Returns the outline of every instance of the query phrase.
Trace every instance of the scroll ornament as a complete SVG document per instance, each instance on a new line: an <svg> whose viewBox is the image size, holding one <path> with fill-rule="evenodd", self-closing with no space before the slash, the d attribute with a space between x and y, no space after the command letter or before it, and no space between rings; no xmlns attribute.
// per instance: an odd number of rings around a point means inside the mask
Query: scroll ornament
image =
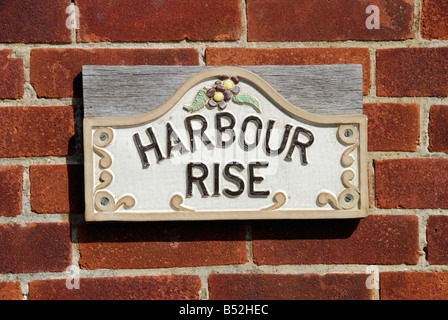
<svg viewBox="0 0 448 320"><path fill-rule="evenodd" d="M342 181L346 189L340 193L338 197L329 192L320 193L317 200L320 205L331 204L336 209L340 209L347 210L352 209L359 203L360 195L360 189L352 182L355 177L355 172L351 169L347 169L342 174ZM349 146L343 153L341 159L341 163L346 167L351 166L355 160L352 154L359 146L359 133L357 128L353 125L341 125L338 129L338 138L345 144Z"/></svg>
<svg viewBox="0 0 448 320"><path fill-rule="evenodd" d="M98 128L93 135L93 150L101 157L99 161L99 166L102 170L99 177L100 182L94 189L95 196L94 197L94 203L97 210L103 212L112 212L117 211L122 204L127 208L133 208L136 202L135 198L130 195L127 195L115 201L115 197L110 192L103 190L111 184L113 180L113 176L112 172L108 170L112 164L112 158L108 152L104 149L112 142L114 136L113 134L113 130L109 128Z"/></svg>

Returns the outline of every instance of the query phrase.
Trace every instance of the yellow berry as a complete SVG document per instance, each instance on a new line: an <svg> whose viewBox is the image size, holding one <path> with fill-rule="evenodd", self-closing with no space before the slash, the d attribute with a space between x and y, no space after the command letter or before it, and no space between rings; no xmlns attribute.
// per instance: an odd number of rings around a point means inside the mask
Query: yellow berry
<svg viewBox="0 0 448 320"><path fill-rule="evenodd" d="M223 83L224 87L228 90L231 90L233 87L233 82L230 80L225 80Z"/></svg>
<svg viewBox="0 0 448 320"><path fill-rule="evenodd" d="M213 98L216 102L220 102L224 100L224 96L222 92L216 92Z"/></svg>

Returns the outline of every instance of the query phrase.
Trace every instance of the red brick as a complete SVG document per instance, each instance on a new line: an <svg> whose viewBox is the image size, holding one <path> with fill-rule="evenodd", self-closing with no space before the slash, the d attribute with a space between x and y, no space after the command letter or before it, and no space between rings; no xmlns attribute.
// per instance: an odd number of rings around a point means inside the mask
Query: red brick
<svg viewBox="0 0 448 320"><path fill-rule="evenodd" d="M80 0L75 3L80 7L81 17L81 22L77 40L84 42L93 42L166 41L178 41L186 39L196 41L216 41L237 40L241 37L242 29L242 18L239 0L229 0L225 1L211 0L199 1L191 0L183 1L173 0L157 1L137 0L127 3L117 0L109 0L106 5L101 0Z"/></svg>
<svg viewBox="0 0 448 320"><path fill-rule="evenodd" d="M74 111L72 107L0 107L0 157L56 156L65 156L73 154L75 149L74 141L75 129Z"/></svg>
<svg viewBox="0 0 448 320"><path fill-rule="evenodd" d="M421 23L421 33L423 38L432 40L435 39L445 40L448 39L448 0L423 0L422 4Z"/></svg>
<svg viewBox="0 0 448 320"><path fill-rule="evenodd" d="M364 105L364 113L368 118L368 151L417 151L417 147L419 143L420 133L420 108L419 104L409 103L368 103Z"/></svg>
<svg viewBox="0 0 448 320"><path fill-rule="evenodd" d="M380 275L380 296L381 300L448 300L448 272L382 272Z"/></svg>
<svg viewBox="0 0 448 320"><path fill-rule="evenodd" d="M368 94L370 86L370 54L368 48L282 48L268 49L246 48L206 48L206 64L209 65L314 65L337 64L362 64L363 74L363 88L364 96Z"/></svg>
<svg viewBox="0 0 448 320"><path fill-rule="evenodd" d="M371 299L373 292L366 287L367 274L327 274L323 275L313 274L284 274L211 274L208 279L210 299L213 300L362 300Z"/></svg>
<svg viewBox="0 0 448 320"><path fill-rule="evenodd" d="M245 225L241 223L204 222L190 223L176 223L146 223L102 225L80 224L79 234L80 266L86 269L96 269L100 268L117 269L164 268L173 267L221 265L242 264L247 262Z"/></svg>
<svg viewBox="0 0 448 320"><path fill-rule="evenodd" d="M428 128L429 142L428 150L432 152L443 152L448 153L448 106L434 105L436 106L431 106L430 113L429 124Z"/></svg>
<svg viewBox="0 0 448 320"><path fill-rule="evenodd" d="M64 271L71 263L71 250L70 227L69 223L31 223L24 227L17 224L4 224L0 225L0 273L18 273L41 272L49 272Z"/></svg>
<svg viewBox="0 0 448 320"><path fill-rule="evenodd" d="M20 283L18 282L0 282L0 300L23 300L23 297Z"/></svg>
<svg viewBox="0 0 448 320"><path fill-rule="evenodd" d="M19 215L22 213L23 175L24 169L20 166L0 166L0 192L2 201L0 201L0 216L6 216L10 217Z"/></svg>
<svg viewBox="0 0 448 320"><path fill-rule="evenodd" d="M58 48L39 48L31 51L31 70L30 72L31 82L39 98L54 98L78 96L82 96L81 73L83 65L199 65L199 54L197 50L188 48L178 49L76 49L72 48L68 49Z"/></svg>
<svg viewBox="0 0 448 320"><path fill-rule="evenodd" d="M66 7L70 5L71 1L69 0L56 1L52 0L40 0L38 6L34 0L23 0L19 1L2 1L1 5L0 16L0 42L15 43L13 42L34 43L67 43L71 42L71 30L66 28L66 21L69 16L66 12Z"/></svg>
<svg viewBox="0 0 448 320"><path fill-rule="evenodd" d="M13 51L12 49L6 49L4 50L0 50L0 70L1 68L0 77L0 99L17 99L22 98L24 91L24 75L23 58L18 58L14 59L9 57L12 55Z"/></svg>
<svg viewBox="0 0 448 320"><path fill-rule="evenodd" d="M427 259L430 264L448 264L448 216L437 216L430 216L427 221L427 233L426 231L427 243L426 251L427 253Z"/></svg>
<svg viewBox="0 0 448 320"><path fill-rule="evenodd" d="M32 165L30 169L31 197L30 201L32 211L39 213L80 213L84 211L84 187L83 166L79 165Z"/></svg>
<svg viewBox="0 0 448 320"><path fill-rule="evenodd" d="M403 40L413 38L412 26L413 22L413 0L390 1L378 0L369 0L353 1L349 0L337 1L318 0L302 1L288 0L284 1L270 0L251 0L247 2L248 41L329 41L352 40ZM372 13L366 14L366 8L370 5L376 5L380 12L380 29L367 29L366 20Z"/></svg>
<svg viewBox="0 0 448 320"><path fill-rule="evenodd" d="M446 187L448 183L448 159L398 159L394 160L375 161L375 191L376 207L381 208L419 209L436 208L448 208L448 188Z"/></svg>
<svg viewBox="0 0 448 320"><path fill-rule="evenodd" d="M79 278L79 289L67 289L66 284L66 279L46 280L38 280L30 282L29 293L30 300L198 300L198 296L201 285L201 282L198 276L188 275L171 275L167 276L112 277L94 278Z"/></svg>
<svg viewBox="0 0 448 320"><path fill-rule="evenodd" d="M356 220L321 220L257 222L253 224L253 260L258 265L311 264L417 264L419 257L419 245L418 218L414 216L403 216L371 215L364 219Z"/></svg>
<svg viewBox="0 0 448 320"><path fill-rule="evenodd" d="M446 76L448 72L448 47L436 47L432 48L405 48L383 49L377 51L376 71L377 85L377 96L406 97L422 96L426 97L439 96L448 96L448 77Z"/></svg>

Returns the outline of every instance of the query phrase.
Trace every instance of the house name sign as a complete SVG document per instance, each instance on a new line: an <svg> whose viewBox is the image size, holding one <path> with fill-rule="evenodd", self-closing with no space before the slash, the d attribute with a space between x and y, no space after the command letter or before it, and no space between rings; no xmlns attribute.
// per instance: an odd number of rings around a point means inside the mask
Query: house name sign
<svg viewBox="0 0 448 320"><path fill-rule="evenodd" d="M367 172L367 146L366 117L362 115L318 115L304 111L288 102L260 77L242 68L220 67L198 73L181 86L167 102L155 110L140 116L121 118L84 118L85 187L86 221L151 221L174 220L298 219L360 218L366 216L368 207Z"/></svg>

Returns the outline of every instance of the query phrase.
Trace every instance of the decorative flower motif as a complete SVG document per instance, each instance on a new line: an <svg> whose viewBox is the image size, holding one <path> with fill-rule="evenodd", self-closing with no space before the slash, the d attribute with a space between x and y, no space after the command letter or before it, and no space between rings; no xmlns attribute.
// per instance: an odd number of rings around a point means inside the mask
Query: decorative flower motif
<svg viewBox="0 0 448 320"><path fill-rule="evenodd" d="M241 88L237 85L240 81L237 76L230 77L227 75L220 75L219 80L214 83L213 87L209 88L205 87L200 90L192 104L188 106L184 106L184 109L190 112L198 111L207 105L210 107L217 107L221 110L223 110L228 106L228 102L231 100L236 103L241 104L248 104L254 107L260 113L260 105L257 99L249 95L240 94Z"/></svg>
<svg viewBox="0 0 448 320"><path fill-rule="evenodd" d="M240 91L240 87L236 85L240 82L239 81L238 77L234 76L230 77L227 75L223 75L219 77L221 81L216 81L214 86L206 91L206 93L209 98L207 104L211 107L218 107L222 110L227 107L227 102L232 99L233 95L237 95Z"/></svg>

